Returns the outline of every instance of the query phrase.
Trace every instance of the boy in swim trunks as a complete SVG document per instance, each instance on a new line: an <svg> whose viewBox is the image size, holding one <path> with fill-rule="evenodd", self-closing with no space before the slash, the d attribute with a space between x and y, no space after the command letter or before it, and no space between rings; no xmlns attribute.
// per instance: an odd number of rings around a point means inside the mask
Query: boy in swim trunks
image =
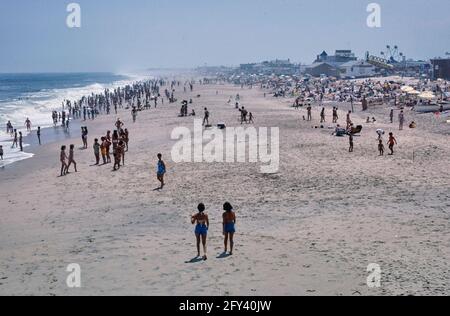
<svg viewBox="0 0 450 316"><path fill-rule="evenodd" d="M198 253L197 258L200 257L200 241L202 242L203 246L204 253L203 260L207 261L207 248L206 244L209 227L209 219L207 214L205 214L205 205L202 203L198 205L198 213L191 217L191 222L193 225L196 224L195 232L197 243L197 249Z"/></svg>
<svg viewBox="0 0 450 316"><path fill-rule="evenodd" d="M227 253L228 245L228 238L230 241L230 255L233 255L234 241L234 235L236 231L235 228L236 220L236 216L230 203L226 202L223 207L224 211L223 216L223 225L224 243L225 249L224 253Z"/></svg>
<svg viewBox="0 0 450 316"><path fill-rule="evenodd" d="M384 156L385 147L384 146L382 138L381 140L380 138L378 148L380 155L380 156Z"/></svg>
<svg viewBox="0 0 450 316"><path fill-rule="evenodd" d="M392 131L390 134L389 132L389 138L388 142L389 148L391 152L389 155L394 155L394 147L397 143L397 141L393 135Z"/></svg>
<svg viewBox="0 0 450 316"><path fill-rule="evenodd" d="M157 176L158 182L159 180L161 184L160 189L164 189L163 188L165 185L164 181L164 177L166 172L166 166L163 160L162 159L162 154L159 153L157 156L158 157L157 172Z"/></svg>

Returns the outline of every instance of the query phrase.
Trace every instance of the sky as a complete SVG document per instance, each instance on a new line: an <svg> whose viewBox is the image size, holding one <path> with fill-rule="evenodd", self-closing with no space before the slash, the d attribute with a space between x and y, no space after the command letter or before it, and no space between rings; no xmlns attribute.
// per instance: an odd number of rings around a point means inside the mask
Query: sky
<svg viewBox="0 0 450 316"><path fill-rule="evenodd" d="M240 0L0 0L0 73L31 72L90 72L107 71L123 73L150 68L186 68L200 66L231 65L279 58L309 64L325 49L330 55L337 49L351 49L362 59L367 50L376 55L386 50L386 44L395 45L409 58L426 59L441 56L450 51L450 0L442 0ZM366 21L368 16L367 5L373 1L381 5L381 28L368 28ZM81 8L81 28L67 28L67 4L77 2Z"/></svg>

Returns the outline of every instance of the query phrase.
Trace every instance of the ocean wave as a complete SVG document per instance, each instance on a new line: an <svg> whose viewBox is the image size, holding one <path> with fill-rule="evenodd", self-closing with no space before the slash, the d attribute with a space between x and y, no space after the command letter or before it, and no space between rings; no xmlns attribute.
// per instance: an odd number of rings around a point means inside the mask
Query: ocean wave
<svg viewBox="0 0 450 316"><path fill-rule="evenodd" d="M32 121L33 126L47 127L52 126L52 119L51 115L52 111L61 111L62 107L62 103L66 100L74 101L79 99L84 96L103 93L105 89L113 89L131 84L135 82L144 80L150 78L146 76L125 75L127 79L104 84L98 83L94 83L86 86L57 89L43 89L37 92L32 92L24 93L21 98L17 98L0 103L0 128L5 128L7 122L10 120L14 127L20 130L25 128L24 123L27 117Z"/></svg>

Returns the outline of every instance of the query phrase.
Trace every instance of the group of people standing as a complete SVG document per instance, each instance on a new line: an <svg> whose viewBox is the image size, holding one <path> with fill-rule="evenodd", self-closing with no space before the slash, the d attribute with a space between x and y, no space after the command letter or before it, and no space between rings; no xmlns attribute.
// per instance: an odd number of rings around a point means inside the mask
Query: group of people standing
<svg viewBox="0 0 450 316"><path fill-rule="evenodd" d="M201 202L198 206L198 212L191 217L191 222L195 227L195 233L197 244L197 258L201 257L200 245L203 244L203 252L204 254L202 258L206 261L208 259L207 254L207 239L208 233L210 226L209 217L207 213L205 213L206 209L205 205ZM224 254L227 254L228 250L229 249L229 255L233 255L234 243L234 235L236 231L235 227L236 223L236 215L231 204L227 201L223 206L224 212L222 216L223 221L222 224L222 230L224 237ZM229 248L228 247L229 242Z"/></svg>
<svg viewBox="0 0 450 316"><path fill-rule="evenodd" d="M6 133L12 137L12 142L11 149L15 148L19 148L23 153L23 135L22 131L19 131L13 127L13 124L9 120L6 125ZM31 132L32 126L31 119L27 118L24 125L26 128L27 132ZM37 129L37 135L39 143L39 146L41 143L41 129L39 126Z"/></svg>

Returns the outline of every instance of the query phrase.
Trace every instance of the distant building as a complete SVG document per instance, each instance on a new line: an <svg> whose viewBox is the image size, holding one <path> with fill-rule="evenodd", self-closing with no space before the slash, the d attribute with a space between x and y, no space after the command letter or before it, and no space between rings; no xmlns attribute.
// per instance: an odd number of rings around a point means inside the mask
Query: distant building
<svg viewBox="0 0 450 316"><path fill-rule="evenodd" d="M340 65L339 68L341 71L341 76L345 78L355 78L368 77L375 76L377 73L376 67L373 65L365 61L361 60L357 61L350 61L346 63Z"/></svg>
<svg viewBox="0 0 450 316"><path fill-rule="evenodd" d="M432 76L435 80L440 78L448 80L450 80L450 58L446 58L448 59L435 59L431 60L432 66Z"/></svg>
<svg viewBox="0 0 450 316"><path fill-rule="evenodd" d="M328 63L324 62L318 62L306 67L306 68L305 72L310 75L314 77L326 76L329 77L340 77L340 70L336 67Z"/></svg>
<svg viewBox="0 0 450 316"><path fill-rule="evenodd" d="M318 55L316 61L315 59L314 63L322 63L324 62L329 64L337 68L338 67L343 64L352 61L357 61L357 58L354 53L350 50L336 50L335 55L333 56L329 55L324 51L319 55Z"/></svg>
<svg viewBox="0 0 450 316"><path fill-rule="evenodd" d="M263 74L268 75L272 74L279 75L293 75L299 73L299 66L295 64L291 63L290 59L284 60L277 60L279 59L271 61L266 61L259 63L241 64L239 69L242 73L251 74Z"/></svg>

